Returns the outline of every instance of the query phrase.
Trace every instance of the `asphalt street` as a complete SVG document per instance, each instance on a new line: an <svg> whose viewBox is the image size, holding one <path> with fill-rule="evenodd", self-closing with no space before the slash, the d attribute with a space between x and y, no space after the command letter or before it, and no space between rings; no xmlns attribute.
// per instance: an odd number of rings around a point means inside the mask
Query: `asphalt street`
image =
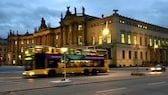
<svg viewBox="0 0 168 95"><path fill-rule="evenodd" d="M44 88L42 88L18 90L5 92L1 92L1 94L6 95L167 95L168 91L167 92L168 82L168 76L160 76L158 77L146 77L125 79L119 80L102 81L83 83L77 84L73 84L58 86L55 85L57 84L52 84L56 86L42 87ZM94 80L96 80L95 78ZM88 81L87 79L86 81ZM43 81L44 83L44 80Z"/></svg>
<svg viewBox="0 0 168 95"><path fill-rule="evenodd" d="M71 81L72 82L64 83L57 82L64 78L63 77L45 78L24 79L23 80L21 73L23 69L21 68L23 67L16 67L17 69L18 70L14 69L15 70L11 72L13 73L7 72L4 73L1 67L1 71L2 71L0 74L0 91L1 93L8 92L13 92L29 90L38 89L50 88L59 86L68 85L80 85L93 83L97 83L114 81L129 80L133 79L137 79L147 77L155 77L164 76L168 75L168 73L167 72L161 73L157 72L153 73L150 72L144 68L139 67L139 68L138 72L146 74L142 76L137 75L133 76L130 74L133 72L137 72L137 68L111 68L109 72L107 73L101 73L95 76L68 76L68 77ZM11 68L9 67L5 67L5 70ZM15 73L13 72L16 71Z"/></svg>

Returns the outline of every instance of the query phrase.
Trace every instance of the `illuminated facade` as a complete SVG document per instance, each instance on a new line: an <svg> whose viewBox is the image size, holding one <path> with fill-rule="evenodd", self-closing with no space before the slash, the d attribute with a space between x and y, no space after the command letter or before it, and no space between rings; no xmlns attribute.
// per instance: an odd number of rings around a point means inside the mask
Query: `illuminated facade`
<svg viewBox="0 0 168 95"><path fill-rule="evenodd" d="M163 63L168 64L168 29L166 28L140 21L119 15L115 9L112 15L105 17L102 14L102 18L91 16L85 14L85 8L82 8L82 13L77 13L76 8L74 9L74 13L72 14L69 7L67 7L66 15L63 17L61 14L60 26L56 28L51 28L48 26L46 26L44 18L43 17L41 21L41 25L39 29L35 29L34 33L30 34L20 35L10 32L8 39L8 52L9 58L9 64L20 63L23 61L24 53L24 47L30 45L47 45L57 47L85 47L104 48L108 50L109 54L110 63L119 66L127 66L144 65L152 63L152 64L157 63ZM107 33L103 35L103 31L107 31Z"/></svg>
<svg viewBox="0 0 168 95"><path fill-rule="evenodd" d="M7 40L5 39L0 38L0 65L2 65L6 63L6 58L7 54L6 56L7 50Z"/></svg>

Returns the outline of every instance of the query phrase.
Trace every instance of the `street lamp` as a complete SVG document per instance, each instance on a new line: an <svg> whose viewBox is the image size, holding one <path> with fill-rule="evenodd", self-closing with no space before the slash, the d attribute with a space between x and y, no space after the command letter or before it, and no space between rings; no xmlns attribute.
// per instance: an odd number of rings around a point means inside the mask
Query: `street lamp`
<svg viewBox="0 0 168 95"><path fill-rule="evenodd" d="M105 43L105 39L108 34L109 34L108 23L109 22L106 22L106 26L103 30L102 35L103 33L103 45Z"/></svg>
<svg viewBox="0 0 168 95"><path fill-rule="evenodd" d="M62 51L64 55L63 54L64 66L64 79L62 80L66 81L67 80L66 75L66 53L68 49L69 48L61 48L61 52Z"/></svg>
<svg viewBox="0 0 168 95"><path fill-rule="evenodd" d="M108 28L105 28L103 31L103 35L106 36L109 32Z"/></svg>

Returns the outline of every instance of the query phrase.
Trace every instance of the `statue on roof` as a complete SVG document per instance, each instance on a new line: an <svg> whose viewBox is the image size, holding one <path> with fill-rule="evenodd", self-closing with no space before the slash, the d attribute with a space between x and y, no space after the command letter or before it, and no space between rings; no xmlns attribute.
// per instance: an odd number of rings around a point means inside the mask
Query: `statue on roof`
<svg viewBox="0 0 168 95"><path fill-rule="evenodd" d="M69 11L70 7L70 6L67 7L66 16L70 16L71 14L70 9Z"/></svg>
<svg viewBox="0 0 168 95"><path fill-rule="evenodd" d="M40 24L39 30L44 29L48 28L47 27L47 26L43 17L42 16L41 22L41 26Z"/></svg>

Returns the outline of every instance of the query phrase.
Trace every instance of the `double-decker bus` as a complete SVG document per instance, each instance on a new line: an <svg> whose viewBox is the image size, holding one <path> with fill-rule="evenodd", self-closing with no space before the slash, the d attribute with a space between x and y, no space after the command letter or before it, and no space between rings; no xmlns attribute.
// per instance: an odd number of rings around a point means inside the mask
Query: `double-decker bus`
<svg viewBox="0 0 168 95"><path fill-rule="evenodd" d="M37 46L30 46L26 48L25 55L25 61L24 66L25 64L25 70L23 73L24 76L32 76L41 75L54 76L58 74L64 74L65 72L64 73L65 68L64 68L66 65L66 73L73 74L83 74L87 75L92 74L103 73L108 72L109 68L109 64L107 58L108 55L106 50L100 49L94 49L76 48L66 48L69 49L65 52L64 52L61 50L62 48L51 47L49 46L35 45Z"/></svg>

